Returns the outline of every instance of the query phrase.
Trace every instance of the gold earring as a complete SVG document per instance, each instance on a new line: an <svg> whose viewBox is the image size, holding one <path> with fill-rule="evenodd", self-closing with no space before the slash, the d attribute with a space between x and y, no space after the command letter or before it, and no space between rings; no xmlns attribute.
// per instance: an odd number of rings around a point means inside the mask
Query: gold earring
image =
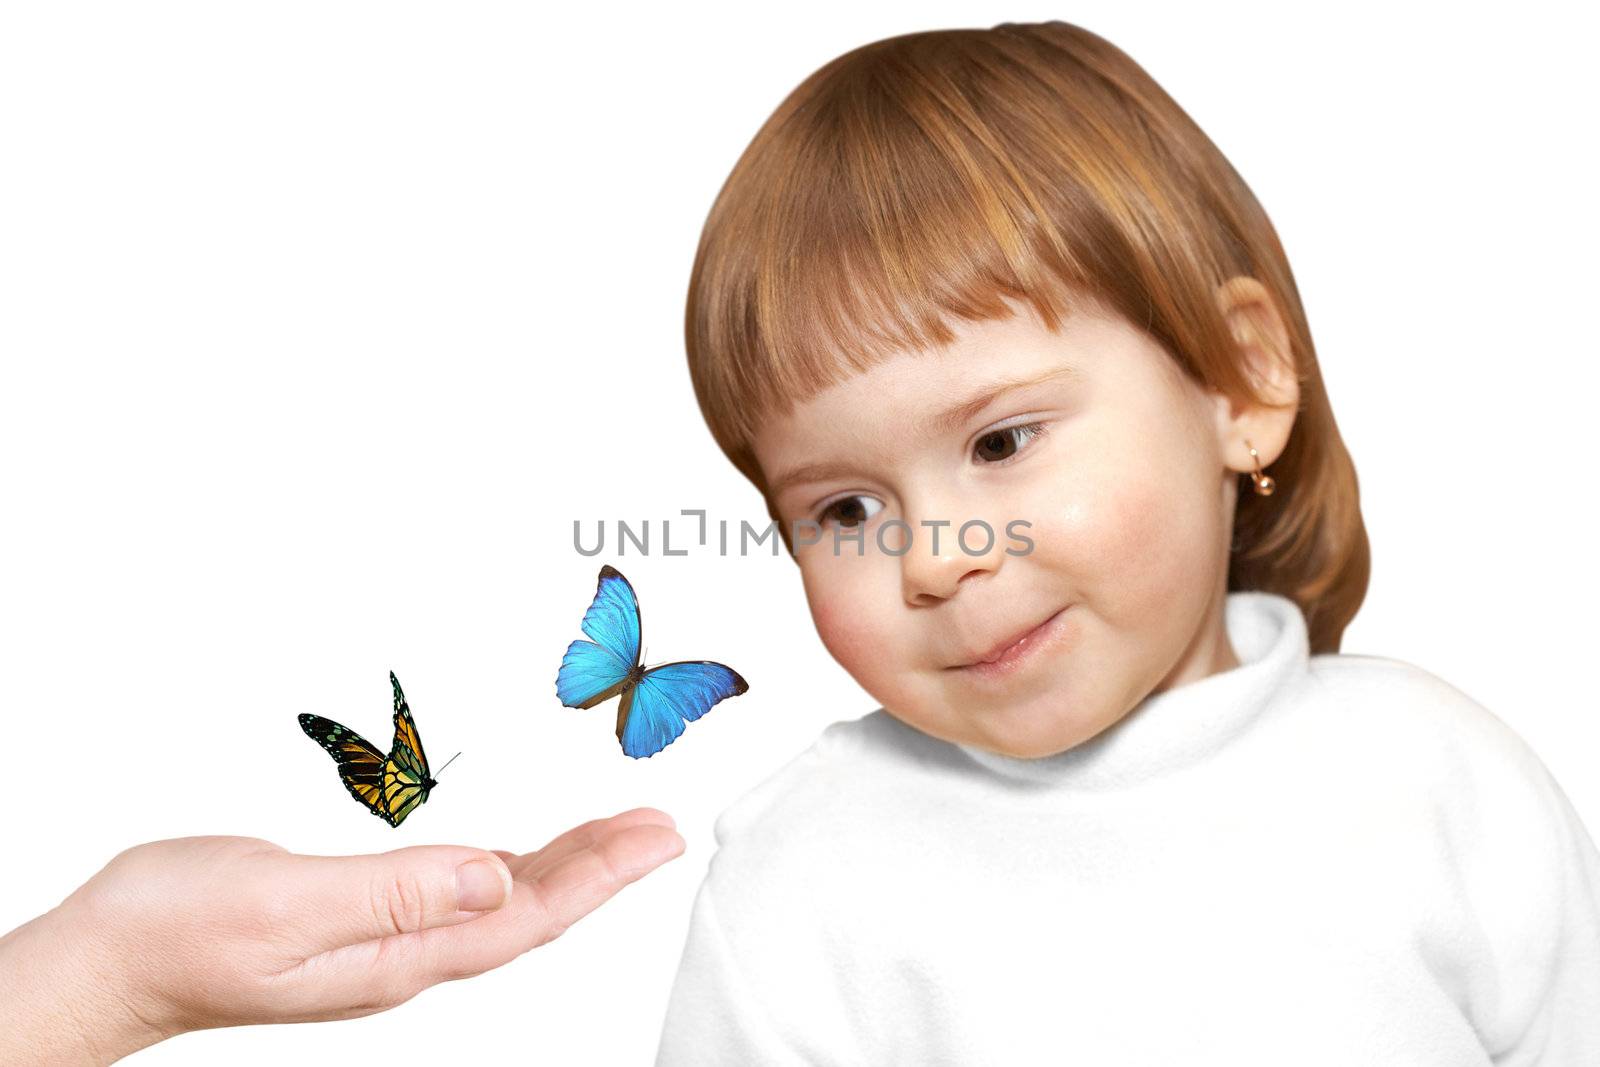
<svg viewBox="0 0 1600 1067"><path fill-rule="evenodd" d="M1275 480L1270 476L1263 474L1257 451L1246 438L1245 442L1256 465L1256 470L1249 473L1253 481L1255 492L1262 496L1268 496L1273 493L1275 486Z"/></svg>

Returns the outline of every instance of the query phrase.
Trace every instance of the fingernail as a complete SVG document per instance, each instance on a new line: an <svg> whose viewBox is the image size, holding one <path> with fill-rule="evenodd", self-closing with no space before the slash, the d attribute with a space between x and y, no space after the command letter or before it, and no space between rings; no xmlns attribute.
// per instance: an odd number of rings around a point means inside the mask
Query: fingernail
<svg viewBox="0 0 1600 1067"><path fill-rule="evenodd" d="M503 867L485 860L475 860L464 863L457 868L458 909L464 911L488 911L497 909L504 904L509 890Z"/></svg>

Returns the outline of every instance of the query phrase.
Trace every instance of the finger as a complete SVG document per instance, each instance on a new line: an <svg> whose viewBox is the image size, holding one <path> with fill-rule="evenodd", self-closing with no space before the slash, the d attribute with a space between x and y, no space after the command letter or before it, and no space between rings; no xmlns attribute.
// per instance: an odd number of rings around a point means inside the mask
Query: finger
<svg viewBox="0 0 1600 1067"><path fill-rule="evenodd" d="M377 855L332 857L291 855L284 857L283 890L295 897L308 953L321 952L336 947L466 922L503 907L511 895L512 879L505 860L491 851L461 846L437 845L408 847Z"/></svg>
<svg viewBox="0 0 1600 1067"><path fill-rule="evenodd" d="M541 908L554 930L550 937L557 936L579 918L587 914L621 889L684 851L686 842L675 830L649 823L624 827L550 864L534 877L533 884Z"/></svg>
<svg viewBox="0 0 1600 1067"><path fill-rule="evenodd" d="M511 901L499 911L468 924L442 929L431 929L414 936L386 939L373 965L385 974L385 981L404 984L407 975L427 974L429 983L471 976L505 964L531 949L551 941L625 887L684 851L685 843L676 831L653 822L627 826L574 852L536 878L516 881Z"/></svg>
<svg viewBox="0 0 1600 1067"><path fill-rule="evenodd" d="M653 808L642 807L629 810L607 818L592 820L565 832L540 849L508 862L514 876L520 878L534 876L551 865L613 833L634 825L656 825L675 830L675 823L670 815Z"/></svg>

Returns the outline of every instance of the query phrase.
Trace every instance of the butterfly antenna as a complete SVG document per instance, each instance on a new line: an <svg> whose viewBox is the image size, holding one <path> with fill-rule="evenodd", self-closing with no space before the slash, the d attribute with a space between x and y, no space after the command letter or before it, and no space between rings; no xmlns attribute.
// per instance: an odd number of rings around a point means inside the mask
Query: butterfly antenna
<svg viewBox="0 0 1600 1067"><path fill-rule="evenodd" d="M438 772L435 772L435 776L442 774L445 769L462 753L458 752L447 761L445 765L441 766Z"/></svg>

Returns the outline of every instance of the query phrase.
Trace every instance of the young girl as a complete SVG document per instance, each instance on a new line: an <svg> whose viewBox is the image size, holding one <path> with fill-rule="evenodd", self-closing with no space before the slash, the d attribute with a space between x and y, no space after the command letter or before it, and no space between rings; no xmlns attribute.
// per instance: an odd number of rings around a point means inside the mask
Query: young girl
<svg viewBox="0 0 1600 1067"><path fill-rule="evenodd" d="M1241 178L1187 115L1127 55L1084 29L1055 22L909 34L863 46L823 66L783 101L736 165L707 219L688 294L688 355L699 402L719 446L761 492L796 558L821 640L882 709L829 727L812 748L723 814L667 1014L658 1063L1600 1064L1600 856L1563 792L1534 753L1495 715L1426 670L1388 658L1337 654L1368 583L1368 554L1353 465L1336 427L1292 274L1270 222Z"/></svg>

